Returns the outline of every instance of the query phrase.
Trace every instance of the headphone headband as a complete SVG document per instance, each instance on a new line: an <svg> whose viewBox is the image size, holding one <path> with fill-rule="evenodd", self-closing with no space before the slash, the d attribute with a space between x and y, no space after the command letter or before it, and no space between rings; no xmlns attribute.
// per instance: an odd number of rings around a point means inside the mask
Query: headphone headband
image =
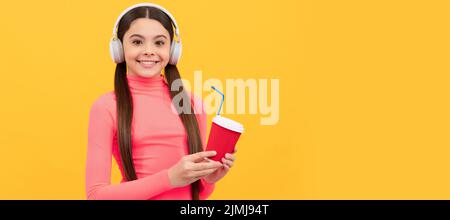
<svg viewBox="0 0 450 220"><path fill-rule="evenodd" d="M129 7L122 12L119 16L115 23L113 31L113 36L115 36L117 37L118 26L120 22L120 21L124 15L133 9L140 7L153 7L158 9L162 11L171 19L172 23L175 28L175 34L179 39L179 31L177 23L175 19L170 13L170 12L161 6L151 3L140 3Z"/></svg>

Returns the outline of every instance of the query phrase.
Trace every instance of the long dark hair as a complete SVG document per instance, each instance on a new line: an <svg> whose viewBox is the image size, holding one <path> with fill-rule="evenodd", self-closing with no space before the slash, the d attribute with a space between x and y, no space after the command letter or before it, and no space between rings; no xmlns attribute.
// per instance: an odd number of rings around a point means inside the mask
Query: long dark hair
<svg viewBox="0 0 450 220"><path fill-rule="evenodd" d="M127 68L125 62L117 64L115 72L115 93L117 105L118 131L118 142L122 165L126 180L131 181L137 179L135 168L133 163L132 154L131 127L133 115L133 105L131 92L130 92L126 75ZM119 23L117 34L118 38L123 42L123 38L125 33L129 28L133 21L139 18L146 18L153 19L161 23L162 25L170 34L171 42L173 41L174 33L171 19L163 12L156 8L144 6L133 9L124 15ZM189 154L197 153L203 150L198 124L195 114L191 114L182 111L179 115L186 131L189 150ZM180 81L180 73L175 65L168 64L165 68L165 74L168 84L171 85L176 80ZM191 189L192 197L195 201L199 199L199 180L191 184ZM183 97L188 97L182 85L181 84L178 91L174 91L170 90L170 95L172 100L178 93ZM189 97L183 102L190 106L191 113L194 113Z"/></svg>

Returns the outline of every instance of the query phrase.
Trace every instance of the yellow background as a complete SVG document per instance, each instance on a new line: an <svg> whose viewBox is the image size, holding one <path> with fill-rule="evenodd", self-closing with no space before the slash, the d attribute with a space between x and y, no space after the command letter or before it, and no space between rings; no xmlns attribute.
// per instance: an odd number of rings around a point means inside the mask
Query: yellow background
<svg viewBox="0 0 450 220"><path fill-rule="evenodd" d="M218 185L211 199L450 199L450 168L449 41L450 4L444 1L239 1L176 0L172 1L153 1L171 10L179 23L184 49L179 67L183 76L192 82L195 69L203 71L203 79L214 78L241 78L245 79L280 78L280 120L276 126L259 126L260 115L230 115L245 125L246 131L239 142L235 167ZM92 102L102 94L113 89L114 65L110 59L108 46L114 21L123 9L140 1L120 1L30 0L25 1L1 1L0 26L1 98L0 147L0 199L85 199L84 189L88 115ZM114 183L121 178L114 164Z"/></svg>

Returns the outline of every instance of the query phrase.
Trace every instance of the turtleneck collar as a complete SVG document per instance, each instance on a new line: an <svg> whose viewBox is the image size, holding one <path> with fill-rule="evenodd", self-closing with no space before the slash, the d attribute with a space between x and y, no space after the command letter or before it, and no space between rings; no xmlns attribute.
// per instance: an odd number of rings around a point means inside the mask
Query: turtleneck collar
<svg viewBox="0 0 450 220"><path fill-rule="evenodd" d="M150 78L138 76L136 75L131 75L127 74L128 85L129 85L131 91L151 91L156 89L157 90L165 87L168 85L166 81L166 80L162 74Z"/></svg>

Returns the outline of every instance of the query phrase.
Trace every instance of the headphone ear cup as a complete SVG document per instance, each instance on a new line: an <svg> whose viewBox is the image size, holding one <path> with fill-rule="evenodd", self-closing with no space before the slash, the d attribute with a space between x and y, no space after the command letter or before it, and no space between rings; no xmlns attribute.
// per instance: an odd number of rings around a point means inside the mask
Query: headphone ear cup
<svg viewBox="0 0 450 220"><path fill-rule="evenodd" d="M181 56L182 48L181 42L173 41L173 42L171 46L170 58L169 63L172 65L176 65L178 62Z"/></svg>
<svg viewBox="0 0 450 220"><path fill-rule="evenodd" d="M124 55L123 48L122 44L120 40L116 38L115 38L111 40L110 45L110 51L111 57L115 63L119 64L120 63L124 62Z"/></svg>

